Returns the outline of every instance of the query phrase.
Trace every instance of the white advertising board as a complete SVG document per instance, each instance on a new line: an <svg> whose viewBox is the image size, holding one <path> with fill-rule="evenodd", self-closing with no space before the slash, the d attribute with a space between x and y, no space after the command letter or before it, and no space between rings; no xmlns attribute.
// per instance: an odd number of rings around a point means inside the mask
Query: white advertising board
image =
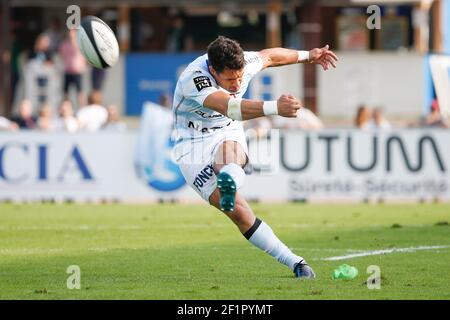
<svg viewBox="0 0 450 320"><path fill-rule="evenodd" d="M160 191L147 185L137 177L134 166L134 156L137 132L123 133L102 132L93 134L82 133L74 134L61 133L51 134L32 132L22 132L15 134L4 133L0 135L0 199L8 199L16 201L28 200L53 199L57 201L71 200L78 201L99 201L104 200L135 201L152 201L162 198L180 197L195 198L196 194L187 187L183 187L175 192Z"/></svg>
<svg viewBox="0 0 450 320"><path fill-rule="evenodd" d="M249 197L264 200L278 199L327 201L332 200L356 200L377 199L401 201L412 200L450 199L450 151L448 147L450 132L445 130L418 130L399 130L387 132L365 132L353 130L327 130L312 133L295 131L280 132L280 136L275 138L278 144L272 144L270 157L264 157L265 151L259 158L260 162L268 164L270 158L271 166L264 166L273 168L273 172L268 171L253 175L247 182L244 193ZM252 151L252 143L249 146Z"/></svg>
<svg viewBox="0 0 450 320"><path fill-rule="evenodd" d="M450 201L450 130L423 130L417 129L374 133L349 130L327 130L315 133L295 131L273 132L270 140L263 138L259 140L249 139L250 156L255 171L247 178L242 192L246 197L263 201L278 201L297 200L326 201L335 200L358 201L371 198L398 201L413 201L439 198L446 201ZM1 133L0 138L0 200L27 201L52 199L57 200L91 201L114 200L129 202L154 201L161 199L174 199L192 201L201 201L200 197L187 185L178 183L174 175L163 175L169 180L145 181L138 176L134 161L137 132L121 133L104 132L93 134L80 134L21 132L17 133ZM269 144L271 152L267 152Z"/></svg>

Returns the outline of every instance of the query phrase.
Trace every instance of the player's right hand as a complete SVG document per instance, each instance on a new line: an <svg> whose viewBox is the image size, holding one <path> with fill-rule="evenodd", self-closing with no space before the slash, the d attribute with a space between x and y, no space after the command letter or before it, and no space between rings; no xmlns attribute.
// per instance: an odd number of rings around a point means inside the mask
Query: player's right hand
<svg viewBox="0 0 450 320"><path fill-rule="evenodd" d="M291 95L281 95L279 99L277 100L278 112L279 115L285 117L290 117L294 118L297 117L297 113L298 111L302 106L301 101Z"/></svg>

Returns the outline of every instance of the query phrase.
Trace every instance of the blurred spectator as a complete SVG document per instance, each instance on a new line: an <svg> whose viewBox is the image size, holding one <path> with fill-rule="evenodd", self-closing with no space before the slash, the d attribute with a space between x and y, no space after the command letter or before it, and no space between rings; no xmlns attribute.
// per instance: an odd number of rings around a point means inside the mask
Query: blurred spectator
<svg viewBox="0 0 450 320"><path fill-rule="evenodd" d="M186 49L185 43L186 37L185 25L184 18L178 15L171 19L171 26L169 31L167 43L166 48L168 52L180 52Z"/></svg>
<svg viewBox="0 0 450 320"><path fill-rule="evenodd" d="M370 123L369 122L369 127L370 129L379 130L390 130L392 127L388 120L384 117L384 114L382 108L375 108L372 113L372 119Z"/></svg>
<svg viewBox="0 0 450 320"><path fill-rule="evenodd" d="M267 135L272 128L272 124L271 119L270 117L261 117L259 118L255 118L244 122L244 126L247 133L248 134L247 130L254 130L256 137L263 137Z"/></svg>
<svg viewBox="0 0 450 320"><path fill-rule="evenodd" d="M101 106L102 100L100 91L93 91L90 95L88 99L88 105L84 106L77 112L76 116L79 122L80 129L84 131L94 132L99 130L106 122L108 118L108 113L105 107Z"/></svg>
<svg viewBox="0 0 450 320"><path fill-rule="evenodd" d="M45 105L41 107L37 121L37 126L40 130L45 131L53 131L55 128L55 122L53 116L51 107L47 104L45 104Z"/></svg>
<svg viewBox="0 0 450 320"><path fill-rule="evenodd" d="M355 126L360 129L362 130L366 130L370 129L370 124L371 112L369 108L366 106L362 105L358 107L357 113L355 119Z"/></svg>
<svg viewBox="0 0 450 320"><path fill-rule="evenodd" d="M62 103L59 109L59 118L57 119L55 127L59 130L67 131L68 132L72 133L78 131L79 127L79 125L78 120L74 117L72 104L71 101L66 99Z"/></svg>
<svg viewBox="0 0 450 320"><path fill-rule="evenodd" d="M274 117L273 120L273 127L281 129L292 129L313 130L319 130L323 128L323 124L321 120L310 110L306 108L301 108L298 112L296 118L292 118Z"/></svg>
<svg viewBox="0 0 450 320"><path fill-rule="evenodd" d="M104 81L106 70L93 67L91 69L91 80L92 90L95 91L102 91Z"/></svg>
<svg viewBox="0 0 450 320"><path fill-rule="evenodd" d="M304 47L303 42L303 34L301 31L301 25L298 21L297 16L295 10L293 11L288 10L286 14L288 31L287 31L285 43L285 47L293 49L297 48L301 48Z"/></svg>
<svg viewBox="0 0 450 320"><path fill-rule="evenodd" d="M125 132L127 129L126 123L122 121L121 121L117 106L113 105L109 105L107 109L108 115L107 123L103 127L105 130L119 132Z"/></svg>
<svg viewBox="0 0 450 320"><path fill-rule="evenodd" d="M171 109L172 107L172 102L170 96L167 94L161 94L159 98L159 105L163 106L163 107Z"/></svg>
<svg viewBox="0 0 450 320"><path fill-rule="evenodd" d="M298 128L305 130L319 130L323 128L323 124L321 120L310 110L306 108L301 108L298 113L297 118Z"/></svg>
<svg viewBox="0 0 450 320"><path fill-rule="evenodd" d="M59 99L58 95L60 91L59 88L60 80L58 71L53 60L53 55L49 48L50 46L50 39L46 34L41 34L36 39L33 53L30 55L31 59L24 65L23 73L25 96L35 106L39 106L48 103L51 105L55 105Z"/></svg>
<svg viewBox="0 0 450 320"><path fill-rule="evenodd" d="M4 117L0 116L0 131L15 131L19 130L19 126L15 122L11 121Z"/></svg>
<svg viewBox="0 0 450 320"><path fill-rule="evenodd" d="M11 55L10 59L11 69L11 101L15 101L14 100L16 93L16 89L19 82L20 76L20 63L19 59L21 52L21 42L17 34L17 30L12 28L12 34Z"/></svg>
<svg viewBox="0 0 450 320"><path fill-rule="evenodd" d="M431 106L430 112L426 118L422 120L422 126L433 128L448 128L450 127L448 122L443 118L441 113L440 112L439 105L437 99L434 99Z"/></svg>
<svg viewBox="0 0 450 320"><path fill-rule="evenodd" d="M71 29L68 31L67 38L60 44L59 51L64 63L64 89L65 99L67 99L70 87L74 85L76 89L78 101L78 107L82 107L85 103L85 99L82 90L82 74L86 71L87 67L86 61L83 55L79 49L77 44L76 35L76 29Z"/></svg>
<svg viewBox="0 0 450 320"><path fill-rule="evenodd" d="M19 106L19 115L15 117L12 118L12 121L16 123L22 129L32 129L36 128L37 124L36 121L37 121L36 117L32 115L32 106L30 101L26 99L25 99L23 100L22 100Z"/></svg>
<svg viewBox="0 0 450 320"><path fill-rule="evenodd" d="M61 24L61 21L56 17L52 17L48 26L48 27L44 32L44 34L48 37L50 41L49 46L49 51L55 54L58 50L59 46L63 39L63 35L62 32L63 28Z"/></svg>
<svg viewBox="0 0 450 320"><path fill-rule="evenodd" d="M47 34L42 34L40 35L39 35L35 42L34 50L30 55L30 60L32 60L43 63L47 64L51 64L53 63L52 59L53 57L52 53L50 49L50 39Z"/></svg>

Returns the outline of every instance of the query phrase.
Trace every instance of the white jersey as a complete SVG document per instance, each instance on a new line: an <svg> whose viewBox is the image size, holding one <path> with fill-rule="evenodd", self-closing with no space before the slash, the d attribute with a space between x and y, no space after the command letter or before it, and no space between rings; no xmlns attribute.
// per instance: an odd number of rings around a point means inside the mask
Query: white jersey
<svg viewBox="0 0 450 320"><path fill-rule="evenodd" d="M208 58L207 54L203 55L199 57L187 66L180 76L176 86L173 102L174 122L177 135L177 142L199 138L204 138L211 135L215 132L242 126L240 122L231 119L211 109L204 107L203 103L207 96L219 90L223 91L237 98L242 98L248 87L250 80L262 69L263 65L262 59L257 52L244 52L245 65L243 77L239 91L231 93L224 89L218 86L214 78L210 73L208 67Z"/></svg>

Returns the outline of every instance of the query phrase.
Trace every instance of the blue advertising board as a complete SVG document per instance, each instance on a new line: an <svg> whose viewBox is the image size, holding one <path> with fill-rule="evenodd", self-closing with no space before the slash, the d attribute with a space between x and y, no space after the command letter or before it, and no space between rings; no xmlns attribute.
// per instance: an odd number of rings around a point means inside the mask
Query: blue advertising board
<svg viewBox="0 0 450 320"><path fill-rule="evenodd" d="M172 98L178 76L190 62L202 54L199 53L161 54L138 53L134 54L127 54L126 59L126 115L140 115L144 102L148 101L159 103L161 96L166 95Z"/></svg>
<svg viewBox="0 0 450 320"><path fill-rule="evenodd" d="M443 33L442 38L443 36L443 41L444 53L449 54L450 54L450 1L446 0L448 1L442 1L442 12L443 16L441 20L443 25L442 28Z"/></svg>

